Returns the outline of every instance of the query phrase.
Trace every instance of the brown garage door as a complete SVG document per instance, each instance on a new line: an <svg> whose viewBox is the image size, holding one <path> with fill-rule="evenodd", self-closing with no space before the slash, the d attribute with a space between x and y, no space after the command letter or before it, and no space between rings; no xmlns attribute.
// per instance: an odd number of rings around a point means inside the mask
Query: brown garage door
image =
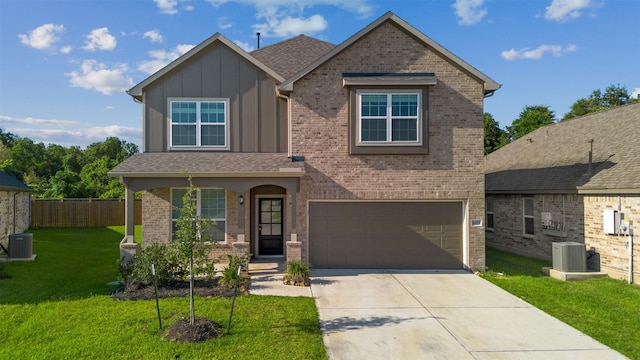
<svg viewBox="0 0 640 360"><path fill-rule="evenodd" d="M309 242L310 262L314 268L388 268L411 269L462 269L462 202L309 202Z"/></svg>

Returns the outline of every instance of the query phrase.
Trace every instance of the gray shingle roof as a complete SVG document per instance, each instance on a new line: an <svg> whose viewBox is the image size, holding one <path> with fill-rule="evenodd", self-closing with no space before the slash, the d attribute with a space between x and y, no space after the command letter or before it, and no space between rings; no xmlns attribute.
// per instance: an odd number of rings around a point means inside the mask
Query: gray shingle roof
<svg viewBox="0 0 640 360"><path fill-rule="evenodd" d="M5 172L0 172L0 190L7 191L22 191L31 192L32 189L16 178L12 176Z"/></svg>
<svg viewBox="0 0 640 360"><path fill-rule="evenodd" d="M488 193L593 192L628 193L640 193L640 159L638 155L640 148L640 102L591 114L543 127L486 156L485 161L485 188ZM591 172L589 170L589 152L592 145L593 149Z"/></svg>
<svg viewBox="0 0 640 360"><path fill-rule="evenodd" d="M335 47L333 44L304 35L300 35L293 38L258 49L250 53L254 57L283 77L287 78L295 74L320 57Z"/></svg>
<svg viewBox="0 0 640 360"><path fill-rule="evenodd" d="M112 176L139 177L170 177L190 175L194 177L218 177L285 176L294 177L304 175L304 162L294 162L282 153L244 153L210 152L167 152L163 153L136 153L112 169L108 174Z"/></svg>

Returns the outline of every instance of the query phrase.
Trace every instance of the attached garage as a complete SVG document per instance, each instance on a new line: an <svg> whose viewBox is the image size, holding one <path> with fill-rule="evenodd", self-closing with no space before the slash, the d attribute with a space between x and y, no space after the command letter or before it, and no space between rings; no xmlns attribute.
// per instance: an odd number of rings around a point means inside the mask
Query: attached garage
<svg viewBox="0 0 640 360"><path fill-rule="evenodd" d="M309 254L310 262L314 268L385 268L408 269L459 269L463 268L462 253L462 232L463 206L462 202L404 202L370 201L330 202L310 201L309 206Z"/></svg>

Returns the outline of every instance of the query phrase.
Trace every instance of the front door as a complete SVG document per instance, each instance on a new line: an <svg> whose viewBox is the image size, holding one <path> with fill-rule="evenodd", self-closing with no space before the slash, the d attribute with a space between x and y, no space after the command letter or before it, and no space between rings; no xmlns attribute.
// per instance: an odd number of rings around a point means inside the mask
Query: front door
<svg viewBox="0 0 640 360"><path fill-rule="evenodd" d="M258 226L259 250L259 255L283 255L283 202L283 198L259 198L259 222Z"/></svg>

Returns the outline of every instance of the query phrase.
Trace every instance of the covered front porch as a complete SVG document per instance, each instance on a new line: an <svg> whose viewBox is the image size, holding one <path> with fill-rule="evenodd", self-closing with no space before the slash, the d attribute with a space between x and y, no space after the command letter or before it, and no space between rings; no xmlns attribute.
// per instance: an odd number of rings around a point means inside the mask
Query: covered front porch
<svg viewBox="0 0 640 360"><path fill-rule="evenodd" d="M302 260L301 245L297 237L296 203L300 185L300 179L304 174L304 163L292 162L286 154L228 153L152 153L136 154L112 170L110 175L119 177L126 190L125 235L120 245L120 257L126 262L140 251L140 245L134 241L134 204L135 192L143 191L142 242L143 246L152 242L171 243L173 202L171 190L189 187L189 180L197 189L224 189L224 218L223 233L218 240L220 252L238 255L250 253L257 257L279 257L285 260Z"/></svg>

